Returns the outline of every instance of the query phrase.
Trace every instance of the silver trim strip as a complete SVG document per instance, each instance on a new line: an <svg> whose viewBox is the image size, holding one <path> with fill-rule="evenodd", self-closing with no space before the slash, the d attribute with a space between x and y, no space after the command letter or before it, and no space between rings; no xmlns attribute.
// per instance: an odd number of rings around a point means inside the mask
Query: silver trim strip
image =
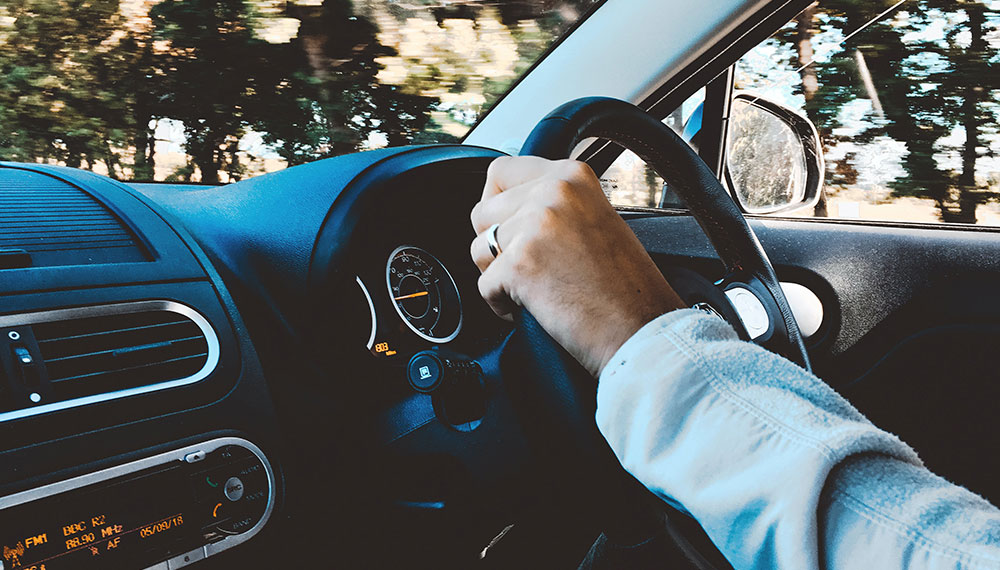
<svg viewBox="0 0 1000 570"><path fill-rule="evenodd" d="M0 498L0 510L9 508L87 486L174 461L184 461L184 456L194 452L201 451L208 453L226 445L238 445L249 450L261 460L267 473L269 490L268 501L261 519L254 527L242 534L229 536L218 542L200 547L194 550L203 550L208 557L247 541L260 531L269 518L274 508L276 488L276 480L272 467L263 453L256 445L242 438L223 437L196 444L121 465L32 489ZM152 569L158 568L160 562L147 568Z"/></svg>
<svg viewBox="0 0 1000 570"><path fill-rule="evenodd" d="M361 277L356 277L356 281L360 287L367 301L371 317L371 330L367 345L368 351L373 348L376 336L377 318L372 297L364 284L360 278Z"/></svg>
<svg viewBox="0 0 1000 570"><path fill-rule="evenodd" d="M191 307L174 301L155 300L91 306L7 315L0 315L0 328L14 328L18 326L77 319L114 314L125 314L157 310L177 313L190 319L200 328L206 339L208 347L208 354L204 366L196 373L188 377L150 385L99 394L0 413L0 422L8 421L95 403L192 384L209 376L216 368L220 359L220 345L218 337L208 320Z"/></svg>

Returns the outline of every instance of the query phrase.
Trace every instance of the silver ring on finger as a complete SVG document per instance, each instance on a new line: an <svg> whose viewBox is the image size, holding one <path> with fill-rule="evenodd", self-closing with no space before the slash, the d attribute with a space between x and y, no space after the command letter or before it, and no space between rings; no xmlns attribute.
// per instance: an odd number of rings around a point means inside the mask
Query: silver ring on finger
<svg viewBox="0 0 1000 570"><path fill-rule="evenodd" d="M502 251L502 249L499 244L498 235L497 235L500 225L498 222L488 228L485 233L488 246L490 251L495 259Z"/></svg>

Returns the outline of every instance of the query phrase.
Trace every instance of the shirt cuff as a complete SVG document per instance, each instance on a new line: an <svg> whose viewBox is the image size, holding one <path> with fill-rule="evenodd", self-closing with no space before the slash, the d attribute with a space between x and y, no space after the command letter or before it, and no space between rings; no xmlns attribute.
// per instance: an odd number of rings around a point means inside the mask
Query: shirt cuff
<svg viewBox="0 0 1000 570"><path fill-rule="evenodd" d="M693 329L697 324L715 325L710 327L714 340L739 340L738 333L723 319L698 309L688 308L674 310L657 317L642 327L617 350L607 364L599 377L599 381L603 383L607 379L616 376L620 369L628 364L632 359L645 353L650 349L649 344L653 342L658 344L662 343L661 333L671 329L680 332Z"/></svg>

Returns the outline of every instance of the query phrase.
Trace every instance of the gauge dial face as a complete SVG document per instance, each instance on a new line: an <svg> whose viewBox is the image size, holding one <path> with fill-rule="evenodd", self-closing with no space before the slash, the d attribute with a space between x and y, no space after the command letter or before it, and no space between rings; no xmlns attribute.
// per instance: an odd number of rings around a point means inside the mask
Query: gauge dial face
<svg viewBox="0 0 1000 570"><path fill-rule="evenodd" d="M438 343L448 342L456 337L462 325L462 309L458 290L453 279L441 262L428 252L414 246L403 246L393 251L387 264L386 275L388 290L394 306L405 324L416 334L426 340Z"/></svg>

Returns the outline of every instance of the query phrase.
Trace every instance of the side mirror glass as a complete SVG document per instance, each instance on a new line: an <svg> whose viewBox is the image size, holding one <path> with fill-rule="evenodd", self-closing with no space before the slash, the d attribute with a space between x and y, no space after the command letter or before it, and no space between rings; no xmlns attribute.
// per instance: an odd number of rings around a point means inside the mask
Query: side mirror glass
<svg viewBox="0 0 1000 570"><path fill-rule="evenodd" d="M816 129L809 120L780 105L748 94L741 93L734 96L731 108L726 151L726 181L743 210L752 214L772 214L812 206L818 201L823 182L824 168L820 142Z"/></svg>

